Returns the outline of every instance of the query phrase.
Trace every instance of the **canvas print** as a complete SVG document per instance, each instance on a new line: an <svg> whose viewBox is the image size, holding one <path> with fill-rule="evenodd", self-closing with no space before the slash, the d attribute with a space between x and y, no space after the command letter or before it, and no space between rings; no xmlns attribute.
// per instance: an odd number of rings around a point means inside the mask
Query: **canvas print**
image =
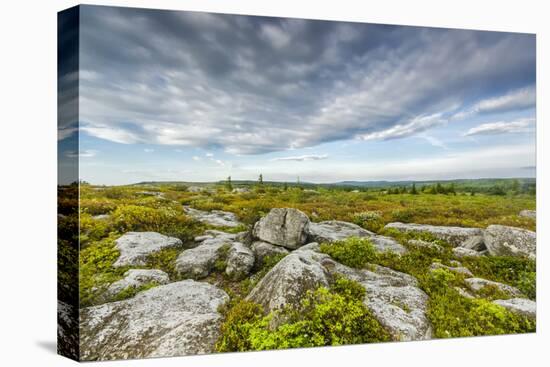
<svg viewBox="0 0 550 367"><path fill-rule="evenodd" d="M175 356L526 333L536 331L536 36L532 34L192 12L80 5L59 13L58 44L58 233L58 348L61 355L85 361Z"/></svg>

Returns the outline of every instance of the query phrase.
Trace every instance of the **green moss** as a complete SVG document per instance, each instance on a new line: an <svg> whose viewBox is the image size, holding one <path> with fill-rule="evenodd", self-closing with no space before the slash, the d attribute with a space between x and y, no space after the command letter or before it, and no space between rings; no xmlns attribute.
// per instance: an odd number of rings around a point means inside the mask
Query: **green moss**
<svg viewBox="0 0 550 367"><path fill-rule="evenodd" d="M128 299L133 297L137 294L141 292L155 287L160 285L158 283L153 281L142 285L138 287L129 287L123 290L116 295L111 301L118 301Z"/></svg>
<svg viewBox="0 0 550 367"><path fill-rule="evenodd" d="M227 314L227 318L222 327L222 335L217 345L217 351L236 351L277 349L363 343L385 341L390 340L390 336L380 325L363 303L365 291L358 283L345 279L338 279L330 289L323 287L307 293L297 308L287 308L281 311L272 312L266 316L261 316L261 307L246 301L239 302L232 307ZM281 325L273 327L273 323Z"/></svg>
<svg viewBox="0 0 550 367"><path fill-rule="evenodd" d="M325 243L321 244L320 248L322 252L327 254L337 261L345 265L356 268L362 268L377 258L377 254L374 247L369 239L363 238L352 237L347 239L330 243Z"/></svg>
<svg viewBox="0 0 550 367"><path fill-rule="evenodd" d="M146 267L148 268L161 270L165 272L169 275L170 279L178 279L178 274L175 268L177 258L181 252L183 248L175 247L165 248L159 251L153 253L148 256L146 263Z"/></svg>

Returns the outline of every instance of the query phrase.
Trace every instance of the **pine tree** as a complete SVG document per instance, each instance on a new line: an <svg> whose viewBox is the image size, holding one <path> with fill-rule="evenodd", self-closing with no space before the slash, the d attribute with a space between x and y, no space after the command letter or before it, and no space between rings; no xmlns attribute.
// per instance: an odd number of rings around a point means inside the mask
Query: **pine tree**
<svg viewBox="0 0 550 367"><path fill-rule="evenodd" d="M258 183L259 185L263 185L263 176L261 173L259 176Z"/></svg>
<svg viewBox="0 0 550 367"><path fill-rule="evenodd" d="M416 188L415 183L413 183L412 186L411 190L411 194L415 195L419 193L417 192Z"/></svg>
<svg viewBox="0 0 550 367"><path fill-rule="evenodd" d="M226 181L225 186L228 191L232 191L233 189L231 178L231 176L228 176Z"/></svg>

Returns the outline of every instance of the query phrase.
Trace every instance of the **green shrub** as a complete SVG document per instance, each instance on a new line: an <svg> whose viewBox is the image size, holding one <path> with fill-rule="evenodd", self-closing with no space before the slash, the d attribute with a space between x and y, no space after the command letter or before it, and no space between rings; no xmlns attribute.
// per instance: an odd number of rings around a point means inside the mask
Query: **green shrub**
<svg viewBox="0 0 550 367"><path fill-rule="evenodd" d="M426 277L422 278L421 285L429 296L428 307L428 316L432 324L435 337L440 338L520 333L531 332L535 331L535 323L525 317L517 315L485 299L471 299L461 296L454 287L457 283L459 277L444 269L437 269L428 273Z"/></svg>
<svg viewBox="0 0 550 367"><path fill-rule="evenodd" d="M363 303L365 291L360 285L352 281L344 279L338 279L330 290L323 286L315 291L310 291L306 294L297 308L288 307L281 311L273 311L265 317L261 317L261 307L248 303L239 303L230 310L222 328L222 336L217 346L218 351L232 351L282 349L300 347L307 347L364 343L384 341L390 340L390 336L373 316ZM274 326L282 321L283 323L275 327Z"/></svg>
<svg viewBox="0 0 550 367"><path fill-rule="evenodd" d="M352 222L358 225L371 231L378 232L384 225L380 212L374 211L365 211L363 212L355 213L352 218Z"/></svg>
<svg viewBox="0 0 550 367"><path fill-rule="evenodd" d="M516 284L519 290L529 298L536 301L536 272L532 271L524 271L520 273L519 278Z"/></svg>
<svg viewBox="0 0 550 367"><path fill-rule="evenodd" d="M83 247L87 245L91 241L97 241L107 236L112 229L109 220L103 220L93 219L92 216L86 213L81 213L80 218L80 245Z"/></svg>
<svg viewBox="0 0 550 367"><path fill-rule="evenodd" d="M347 239L330 243L325 243L320 246L322 252L327 254L337 261L345 265L356 268L362 268L377 258L377 254L374 247L369 239L363 238L352 237Z"/></svg>
<svg viewBox="0 0 550 367"><path fill-rule="evenodd" d="M182 251L182 248L176 247L171 247L169 248L165 248L159 251L150 254L147 259L146 263L146 267L148 268L161 270L165 272L169 275L170 279L178 279L178 274L175 268L177 258Z"/></svg>
<svg viewBox="0 0 550 367"><path fill-rule="evenodd" d="M135 296L137 294L141 292L155 287L160 285L157 282L153 281L142 285L138 287L129 287L123 290L116 295L111 301L119 301L131 298Z"/></svg>
<svg viewBox="0 0 550 367"><path fill-rule="evenodd" d="M112 219L115 229L122 233L130 231L152 231L179 238L184 242L190 241L195 236L204 228L204 226L188 217L181 211L171 207L167 207L156 209L148 207L133 205L124 205L119 207L112 213Z"/></svg>

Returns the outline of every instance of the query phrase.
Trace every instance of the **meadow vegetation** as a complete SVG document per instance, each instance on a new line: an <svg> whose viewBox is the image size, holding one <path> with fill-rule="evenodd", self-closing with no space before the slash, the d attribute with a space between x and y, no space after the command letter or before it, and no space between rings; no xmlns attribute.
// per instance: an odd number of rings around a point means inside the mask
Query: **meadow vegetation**
<svg viewBox="0 0 550 367"><path fill-rule="evenodd" d="M516 286L527 298L536 299L536 262L527 259L507 257L469 257L458 259L453 256L450 245L425 233L412 234L383 229L385 224L396 221L416 223L483 228L491 224L499 224L535 230L535 220L517 215L522 209L535 209L535 196L529 191L502 189L467 190L458 186L438 192L438 186L410 187L405 189L385 188L354 189L322 186L305 189L296 185L272 185L265 183L246 186L250 191L235 193L229 190L240 185L225 183L207 185L201 192L189 192L186 185L172 183L166 184L105 187L82 184L80 190L80 206L78 212L69 211L75 200L60 203L60 210L68 213L60 221L60 233L75 233L80 215L79 293L81 307L102 303L102 293L113 282L122 278L128 267L112 267L119 255L114 241L127 231L153 231L182 239L183 247L166 249L150 255L145 267L163 270L174 280L179 280L175 268L175 259L182 250L194 246L193 238L211 227L194 220L185 214L184 204L202 210L223 210L235 213L245 226L220 229L234 233L243 231L274 207L291 207L303 210L313 221L340 220L352 222L366 229L394 238L409 250L405 255L377 253L369 240L353 238L329 244L321 244L321 251L347 266L367 269L370 264L379 264L417 277L420 288L429 295L428 315L437 338L529 332L535 330L534 322L510 312L490 300L507 297L493 289L487 289L475 299L465 298L456 288L465 288L464 276L442 269L430 270L430 265L435 262L450 266L457 260L479 277ZM238 351L386 341L391 339L364 305L364 289L356 283L345 279L337 279L329 288L323 287L306 294L299 307L265 314L261 306L245 300L246 296L257 283L285 255L270 256L254 267L251 276L239 282L227 278L224 273L225 256L221 256L213 274L203 280L221 286L232 298L223 311L225 319L217 346L218 351ZM63 266L70 267L77 255L76 249L65 240L60 242ZM147 284L140 288L128 290L118 295L116 300L128 298L157 284ZM438 247L414 247L407 242L412 239L420 239L436 243Z"/></svg>

